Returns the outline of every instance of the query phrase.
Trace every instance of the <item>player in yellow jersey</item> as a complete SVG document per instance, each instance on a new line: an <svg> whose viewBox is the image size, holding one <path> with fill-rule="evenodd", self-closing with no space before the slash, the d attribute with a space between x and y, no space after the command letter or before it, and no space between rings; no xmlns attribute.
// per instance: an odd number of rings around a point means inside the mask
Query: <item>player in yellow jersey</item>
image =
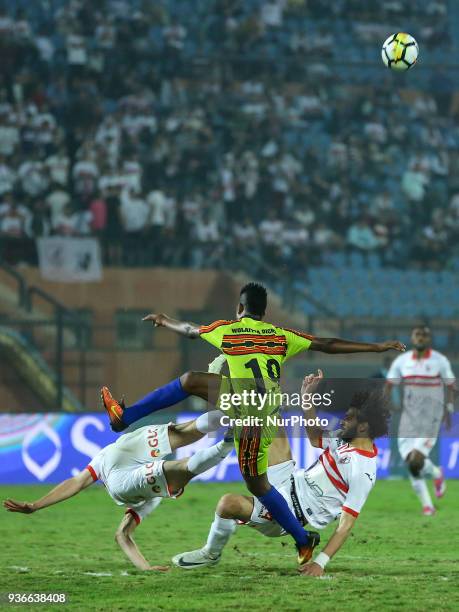
<svg viewBox="0 0 459 612"><path fill-rule="evenodd" d="M275 326L252 314L244 316L234 321L217 321L210 325L199 327L200 337L222 351L226 358L230 374L230 379L223 378L220 385L219 395L231 394L233 398L237 396L243 398L243 392L252 393L251 400L247 394L248 402L229 408L228 416L243 418L247 416L256 417L258 425L248 425L235 428L235 445L238 456L241 472L249 484L251 477L255 477L255 483L259 482L258 476L266 473L268 465L268 449L276 432L276 426L266 426L266 417L276 415L280 407L280 389L279 385L282 363L291 357L310 348L312 341L311 336L292 330Z"/></svg>
<svg viewBox="0 0 459 612"><path fill-rule="evenodd" d="M206 326L175 320L163 314L150 314L143 319L153 322L156 327L164 327L192 339L199 337L207 341L225 354L231 376L228 380L216 373L188 372L179 378L156 390L128 408L116 401L105 386L102 390L102 399L113 430L121 431L135 421L158 410L173 405L191 395L198 396L217 406L222 392L231 390L240 394L244 390L257 390L260 398L278 389L281 367L284 361L303 351L312 350L331 353L380 352L390 350L405 351L405 346L397 341L378 343L363 343L331 338L318 338L289 329L276 326L263 320L267 305L267 291L261 284L249 283L241 289L235 320L220 320ZM295 540L298 551L298 560L301 565L311 558L313 549L319 542L318 534L306 531L276 489L270 484L266 474L268 466L268 449L275 431L260 427L249 426L238 429L235 436L235 443L242 475L250 492L255 495L277 521ZM275 413L278 407L274 402L264 413ZM252 406L253 410L259 412L261 399Z"/></svg>

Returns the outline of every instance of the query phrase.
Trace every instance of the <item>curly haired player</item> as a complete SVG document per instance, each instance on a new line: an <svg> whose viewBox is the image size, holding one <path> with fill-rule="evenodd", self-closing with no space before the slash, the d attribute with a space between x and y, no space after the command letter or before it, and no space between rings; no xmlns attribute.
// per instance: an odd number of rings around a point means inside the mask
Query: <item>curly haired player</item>
<svg viewBox="0 0 459 612"><path fill-rule="evenodd" d="M339 524L323 550L311 562L301 565L299 570L303 575L320 576L324 574L324 568L345 542L376 481L376 464L377 450L373 442L374 438L387 434L389 411L386 406L386 398L383 393L365 391L355 394L342 421L342 429L334 434L328 433L315 426L307 426L306 431L311 444L324 450L315 463L307 469L295 469L287 439L283 437L276 438L271 447L268 477L301 523L305 526L322 529L339 517ZM257 498L244 495L226 494L218 501L215 516L204 548L178 554L172 560L176 566L187 570L218 564L223 551L238 523L249 525L267 537L278 537L286 534L285 530L276 522L266 508ZM314 392L323 375L320 369L317 375L310 374L303 381L302 394ZM315 417L315 412L313 408L307 410L308 420Z"/></svg>
<svg viewBox="0 0 459 612"><path fill-rule="evenodd" d="M225 392L231 390L241 395L247 391L255 390L263 397L277 397L282 364L295 355L308 350L337 354L364 352L405 351L405 346L396 340L378 343L362 343L333 338L320 338L289 329L276 326L264 320L267 303L267 290L259 283L249 283L241 289L236 314L236 319L232 321L220 320L206 326L199 326L193 323L174 320L163 314L150 314L144 320L153 322L156 327L163 327L192 339L201 338L218 348L226 356L231 378L222 377L218 374L199 372L189 372L150 393L135 404L126 408L114 399L106 386L102 390L102 398L113 429L119 431L146 415L179 402L192 394L218 405L218 399ZM311 558L314 548L318 543L317 534L305 530L267 476L269 447L275 437L276 426L243 427L235 431L235 445L241 471L248 489L294 539L298 553L298 563L302 565ZM267 402L264 407L255 403L244 407L245 414L259 416L263 419L277 413L281 405ZM233 416L242 416L237 409L233 406Z"/></svg>

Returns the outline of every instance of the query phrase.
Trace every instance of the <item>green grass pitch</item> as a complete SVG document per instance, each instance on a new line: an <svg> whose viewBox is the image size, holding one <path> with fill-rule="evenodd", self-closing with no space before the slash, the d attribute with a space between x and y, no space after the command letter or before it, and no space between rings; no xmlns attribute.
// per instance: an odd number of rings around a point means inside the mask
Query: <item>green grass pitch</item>
<svg viewBox="0 0 459 612"><path fill-rule="evenodd" d="M360 610L367 608L386 610L459 610L459 562L457 533L459 524L459 481L450 482L447 494L439 503L439 512L432 518L422 517L417 499L406 481L378 482L357 522L354 532L342 550L329 565L326 577L317 579L296 575L294 550L289 538L268 539L245 527L240 527L230 543L220 564L212 568L187 572L174 567L166 574L140 572L130 565L112 539L123 510L114 505L101 486L93 487L73 499L30 516L2 513L0 524L1 549L0 588L1 592L65 592L68 596L68 610L297 610ZM198 547L204 543L217 500L226 491L244 491L242 484L198 484L191 484L179 500L164 500L160 507L137 529L136 540L151 564L166 564L173 554ZM0 488L2 498L8 496L31 501L50 489L44 486L24 487L4 486ZM25 609L4 604L4 598L0 607L4 609ZM332 531L329 527L322 535L324 543ZM57 605L36 605L43 609L56 609Z"/></svg>

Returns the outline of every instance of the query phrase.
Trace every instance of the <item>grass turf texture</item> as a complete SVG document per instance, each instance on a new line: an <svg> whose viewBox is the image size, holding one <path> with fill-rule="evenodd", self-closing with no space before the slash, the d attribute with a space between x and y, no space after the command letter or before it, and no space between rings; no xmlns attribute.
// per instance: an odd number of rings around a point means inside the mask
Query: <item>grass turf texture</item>
<svg viewBox="0 0 459 612"><path fill-rule="evenodd" d="M386 610L458 610L459 606L457 587L459 580L457 533L459 522L459 481L451 482L436 517L422 517L417 499L406 481L378 482L351 536L342 550L330 564L325 578L315 579L296 575L294 550L289 538L268 539L246 527L240 527L228 546L220 564L212 568L186 572L174 567L166 574L140 572L130 565L114 542L114 533L123 511L114 505L101 486L94 487L59 505L29 516L3 512L0 523L1 551L0 583L2 592L65 592L69 596L65 610L232 610L236 608L254 610L334 610L341 608L360 611L364 606ZM167 564L173 554L199 547L204 544L217 500L225 492L244 492L242 484L198 484L190 484L183 497L176 501L166 500L139 527L134 538L151 564ZM0 496L30 501L50 490L46 486L2 486ZM326 541L331 532L330 526L322 535L322 542ZM40 609L55 609L59 605L41 604ZM25 606L6 605L4 609L19 609ZM93 576L94 572L112 574L107 576Z"/></svg>

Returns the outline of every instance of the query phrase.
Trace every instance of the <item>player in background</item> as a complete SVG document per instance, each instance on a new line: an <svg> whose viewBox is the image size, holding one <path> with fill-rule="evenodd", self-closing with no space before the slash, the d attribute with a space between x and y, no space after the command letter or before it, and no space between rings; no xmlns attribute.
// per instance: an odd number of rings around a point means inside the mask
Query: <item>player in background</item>
<svg viewBox="0 0 459 612"><path fill-rule="evenodd" d="M433 478L435 495L438 499L444 495L446 486L442 468L432 462L429 455L436 442L442 421L449 431L451 424L451 416L454 410L455 378L449 361L445 356L431 348L431 333L429 327L421 325L414 328L411 335L411 341L413 348L394 360L387 374L388 385L401 385L401 406L402 410L398 435L398 446L400 454L408 467L411 484L421 503L424 515L429 516L436 514L425 478Z"/></svg>
<svg viewBox="0 0 459 612"><path fill-rule="evenodd" d="M374 438L387 434L387 422L389 414L384 393L362 392L354 395L342 422L341 431L328 435L318 427L305 427L311 444L324 450L315 463L307 469L295 469L287 439L283 437L276 438L270 449L270 466L268 470L268 477L303 524L322 529L339 517L339 524L323 550L316 556L315 560L298 568L301 573L313 576L322 576L327 563L343 545L350 533L376 481L376 464L377 450L373 442ZM235 530L238 521L254 528L265 536L274 537L285 535L285 531L271 516L266 507L255 498L244 495L226 494L218 502L214 520L211 526L206 545L200 549L176 555L172 560L175 565L183 569L196 569L203 566L214 565L219 562L224 548ZM304 379L301 391L302 395L315 392L324 374L319 370L317 375L311 374ZM315 419L315 408L304 409L308 419Z"/></svg>
<svg viewBox="0 0 459 612"><path fill-rule="evenodd" d="M396 341L377 343L363 343L331 338L318 338L263 321L267 305L267 291L261 284L249 283L241 289L236 311L236 321L220 320L206 326L174 320L163 314L150 314L143 320L152 321L156 327L164 327L191 339L202 338L217 348L225 354L230 372L230 379L225 379L221 375L201 372L189 372L168 384L152 392L132 406L126 409L114 399L107 388L102 388L102 398L113 428L118 431L146 415L179 402L192 394L218 405L218 398L222 389L237 388L254 385L265 393L278 392L282 363L300 352L310 350L332 353L383 352L392 349L404 351L404 345ZM235 445L238 456L240 469L248 489L294 539L298 552L298 562L302 564L309 560L318 541L315 534L305 530L276 488L270 484L267 476L268 460L268 450L276 431L252 427L245 427L235 433ZM279 407L269 404L269 414L274 414ZM254 405L252 414L266 416Z"/></svg>
<svg viewBox="0 0 459 612"><path fill-rule="evenodd" d="M123 435L116 442L105 447L96 455L85 469L77 475L62 482L46 495L35 502L22 502L9 499L2 502L7 511L30 514L72 497L99 480L104 484L107 492L117 504L127 506L126 512L116 532L115 540L133 564L139 569L165 571L170 568L166 566L152 566L141 553L133 539L132 535L138 524L160 504L162 498L175 498L182 494L185 486L195 476L218 464L233 449L234 441L225 439L212 446L198 451L193 456L176 461L170 461L162 459L180 447L194 443L210 431L215 431L220 427L218 410L202 415L195 420L180 424L149 425Z"/></svg>

